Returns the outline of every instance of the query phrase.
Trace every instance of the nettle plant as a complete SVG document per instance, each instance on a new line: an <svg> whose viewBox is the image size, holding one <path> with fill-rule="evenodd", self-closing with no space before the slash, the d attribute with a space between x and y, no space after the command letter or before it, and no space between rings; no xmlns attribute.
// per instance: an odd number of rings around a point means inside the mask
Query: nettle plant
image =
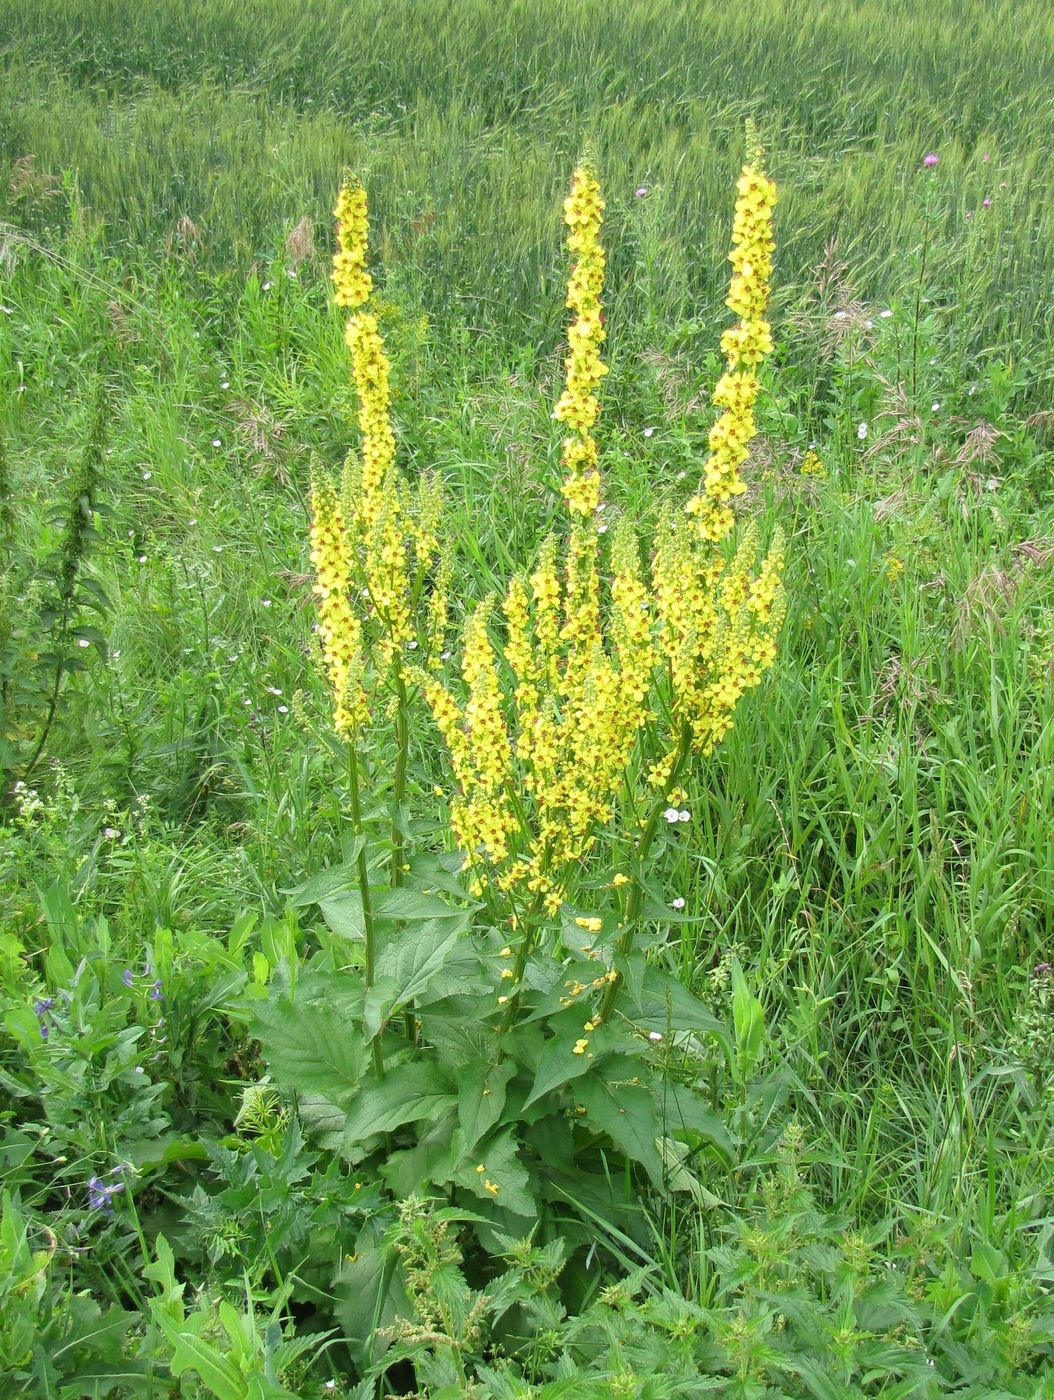
<svg viewBox="0 0 1054 1400"><path fill-rule="evenodd" d="M457 666L446 658L448 561L439 549L441 504L434 480L413 495L398 472L388 406L388 364L368 298L366 199L359 185L344 187L338 205L337 303L352 310L346 329L360 405L360 446L338 485L315 477L312 541L323 665L334 695L333 725L346 748L352 832L345 866L325 871L295 892L296 904L318 903L333 937L306 966L285 965L254 1021L274 1082L297 1093L300 1114L319 1139L396 1196L436 1195L471 1213L483 1244L529 1232L544 1212L559 1210L566 1238L593 1239L589 1219L627 1222L648 1190L691 1189L696 1158L727 1155L728 1139L711 1103L697 1090L701 1068L731 1050L720 1021L667 971L644 935L664 906L653 893L658 833L686 816L682 783L692 761L709 754L731 727L736 706L773 662L783 614L781 538L761 556L755 527L734 538L733 502L746 490L738 474L753 436L759 365L773 344L765 315L772 261L774 187L754 149L738 181L728 302L738 319L721 340L728 367L713 390L717 416L699 489L684 505L665 509L650 542L624 517L607 535L596 428L604 372L602 196L590 162L577 169L564 208L571 262L566 383L553 414L563 425L565 530L546 540L531 570L512 579L503 599L485 598L466 619ZM444 818L412 825L406 805L410 714L426 719L422 697L441 736L445 779L422 773L420 790L436 788ZM384 1295L391 1275L373 1227L363 1232L351 1287ZM387 805L365 814L359 791L372 754L374 772L392 772ZM394 760L378 733L380 715L394 719Z"/></svg>

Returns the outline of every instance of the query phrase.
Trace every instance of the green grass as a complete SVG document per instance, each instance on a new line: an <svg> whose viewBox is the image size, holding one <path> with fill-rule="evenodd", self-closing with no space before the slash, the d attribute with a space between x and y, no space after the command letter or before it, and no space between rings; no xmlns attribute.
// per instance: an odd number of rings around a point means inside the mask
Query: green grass
<svg viewBox="0 0 1054 1400"><path fill-rule="evenodd" d="M198 4L26 3L0 14L0 219L0 427L13 488L14 626L33 630L32 570L59 538L54 518L91 415L90 383L102 356L114 391L101 520L87 569L108 593L107 652L69 680L49 757L32 778L45 810L0 830L6 1134L22 1132L19 1008L50 983L57 927L72 950L119 968L172 935L193 980L232 975L241 951L216 951L246 910L256 917L252 946L282 937L289 888L340 857L347 826L313 653L305 497L312 462L338 463L355 435L340 318L327 304L328 211L344 164L361 172L371 195L401 456L408 473L436 466L447 484L462 611L529 561L555 514L559 447L552 421L564 321L558 202L577 151L594 142L609 201L609 359L601 437L611 502L647 518L696 471L720 327L731 193L746 115L758 120L778 185L775 337L745 513L789 533L788 612L777 666L716 755L690 775L691 835L670 840L659 868L686 912L657 927L683 977L726 1015L732 954L747 967L767 1017L766 1072L786 1072L772 1124L797 1116L821 1208L865 1227L887 1222L930 1264L936 1298L946 1264L977 1275L985 1249L1040 1296L1051 1281L1051 1176L1044 1088L1054 1048L1025 1016L1032 967L1054 953L1053 493L1050 405L1054 224L1044 165L1054 134L1054 15L1045 5L769 3L752 6L516 3L501 19L485 4ZM242 1085L254 1076L224 994L188 1020L177 1078L187 1132L230 1133ZM102 1167L99 1142L73 1166L3 1166L0 1176L41 1209L56 1209L56 1188ZM710 1190L734 1202L772 1148L760 1109L756 1154ZM283 242L306 213L319 251L299 260ZM193 1050L203 1025L223 1048L207 1071ZM822 479L797 472L811 440L827 465ZM434 754L435 740L421 715L412 738L419 758ZM681 1233L673 1213L665 1245L678 1269Z"/></svg>

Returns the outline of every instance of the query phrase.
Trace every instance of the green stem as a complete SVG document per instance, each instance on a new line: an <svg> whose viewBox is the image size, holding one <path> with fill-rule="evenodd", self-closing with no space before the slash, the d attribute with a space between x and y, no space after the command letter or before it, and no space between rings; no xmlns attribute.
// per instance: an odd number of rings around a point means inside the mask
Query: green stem
<svg viewBox="0 0 1054 1400"><path fill-rule="evenodd" d="M391 884L394 889L403 884L404 837L401 827L402 807L405 797L409 750L409 737L408 694L400 663L396 662L394 680L397 698L396 721L395 725L397 748L393 785L392 853Z"/></svg>
<svg viewBox="0 0 1054 1400"><path fill-rule="evenodd" d="M637 852L635 873L623 917L624 928L616 947L618 957L624 961L631 953L644 892L644 888L641 876L663 812L668 804L665 795L661 795L655 803L643 830ZM675 788L690 750L691 731L685 726L681 734L675 759L665 787ZM598 1021L607 1022L623 980L622 972L616 969L616 977L608 984L600 1006Z"/></svg>
<svg viewBox="0 0 1054 1400"><path fill-rule="evenodd" d="M349 772L349 789L353 827L359 849L357 855L357 873L363 912L365 955L364 986L367 993L374 982L376 946L366 847L364 836L358 776L357 752L353 740L348 742ZM383 1058L379 1039L375 1036L372 1041L372 1051L374 1067L379 1077L383 1074Z"/></svg>

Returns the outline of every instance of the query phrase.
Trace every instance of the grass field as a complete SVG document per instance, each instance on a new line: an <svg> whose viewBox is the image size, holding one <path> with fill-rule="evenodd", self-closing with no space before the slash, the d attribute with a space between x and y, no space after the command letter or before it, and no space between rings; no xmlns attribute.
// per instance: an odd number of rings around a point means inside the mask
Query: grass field
<svg viewBox="0 0 1054 1400"><path fill-rule="evenodd" d="M1054 135L1054 11L1037 4L610 3L446 3L56 3L31 0L0 13L0 754L3 806L0 828L0 1364L21 1396L694 1396L1054 1396L1054 1209L1049 1086L1054 1068L1054 411L1054 221L1044 161ZM662 1075L705 1096L709 1126L656 1182L616 1135L596 1134L537 1217L494 1206L452 1172L440 1190L425 1129L382 1128L365 1158L318 1109L342 1065L359 946L308 880L357 862L347 774L314 637L307 503L312 472L336 470L359 435L341 313L330 303L331 209L345 167L369 190L375 306L390 361L399 462L408 480L439 473L453 570L451 648L474 603L533 565L561 516L559 398L567 322L561 201L580 151L593 147L605 194L607 374L598 429L607 502L650 537L699 479L724 326L729 229L747 119L756 120L777 187L772 331L740 519L788 536L780 655L718 749L682 778L689 821L656 837L644 906L650 948L721 1024L713 1034L672 1040ZM410 715L407 863L451 847L441 748L425 705ZM380 711L361 763L374 875L388 859L395 748ZM538 1148L527 1107L512 1130L526 1162Z"/></svg>

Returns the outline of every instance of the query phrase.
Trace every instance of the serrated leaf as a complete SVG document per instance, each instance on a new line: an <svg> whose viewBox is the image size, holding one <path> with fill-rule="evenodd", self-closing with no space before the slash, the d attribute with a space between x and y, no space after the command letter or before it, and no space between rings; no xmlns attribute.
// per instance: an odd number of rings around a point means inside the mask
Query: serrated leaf
<svg viewBox="0 0 1054 1400"><path fill-rule="evenodd" d="M612 1048L609 1027L601 1026L591 1033L587 1033L584 1028L589 1012L589 1005L570 1009L550 1018L549 1022L555 1033L546 1043L538 1064L532 1089L524 1104L525 1109L555 1089L583 1075L595 1066L597 1058ZM583 1054L574 1054L575 1043L581 1039L588 1039L589 1043Z"/></svg>
<svg viewBox="0 0 1054 1400"><path fill-rule="evenodd" d="M381 1133L389 1132L407 1123L435 1117L457 1102L449 1080L438 1065L422 1061L397 1066L386 1071L383 1078L371 1084L359 1094L349 1109L344 1130L345 1146L354 1161L363 1141Z"/></svg>
<svg viewBox="0 0 1054 1400"><path fill-rule="evenodd" d="M359 1092L360 1082L368 1057L368 1042L346 1018L327 1007L302 1000L275 999L255 1005L250 1031L263 1045L268 1063L276 1082L289 1090L319 1095L345 1110Z"/></svg>
<svg viewBox="0 0 1054 1400"><path fill-rule="evenodd" d="M476 1162L468 1161L455 1172L453 1179L484 1200L498 1205L518 1215L533 1219L537 1214L537 1203L530 1189L530 1179L517 1154L517 1145L510 1130L506 1130L487 1142L477 1145ZM487 1181L498 1188L496 1193L487 1189Z"/></svg>
<svg viewBox="0 0 1054 1400"><path fill-rule="evenodd" d="M708 1008L674 977L657 967L642 967L637 959L635 965L627 974L625 1000L621 1005L625 1013L641 1029L665 1034L688 1031L697 1034L715 1034L724 1041L727 1037L725 1027Z"/></svg>
<svg viewBox="0 0 1054 1400"><path fill-rule="evenodd" d="M320 911L328 929L337 936L354 941L363 941L365 937L365 925L361 896L357 890L350 890L338 896L322 899L318 901Z"/></svg>
<svg viewBox="0 0 1054 1400"><path fill-rule="evenodd" d="M424 991L433 977L441 970L448 955L462 936L470 916L463 911L454 911L459 917L455 920L445 918L425 921L385 940L377 959L376 976L389 978L397 988L393 1004L396 1008L410 1003Z"/></svg>
<svg viewBox="0 0 1054 1400"><path fill-rule="evenodd" d="M497 1066L482 1064L470 1065L459 1077L458 1116L464 1139L464 1147L467 1152L498 1123L505 1105L507 1085L516 1073L516 1065L509 1060Z"/></svg>
<svg viewBox="0 0 1054 1400"><path fill-rule="evenodd" d="M643 1166L657 1187L663 1187L662 1161L656 1144L661 1132L652 1092L640 1085L610 1082L598 1075L589 1075L577 1086L576 1096L586 1109L588 1125L595 1130L605 1133L626 1156Z"/></svg>
<svg viewBox="0 0 1054 1400"><path fill-rule="evenodd" d="M378 916L405 922L413 921L457 919L467 923L470 913L432 894L425 894L411 888L402 887L378 892L375 899L375 911Z"/></svg>
<svg viewBox="0 0 1054 1400"><path fill-rule="evenodd" d="M358 877L356 859L365 841L365 836L356 836L349 851L347 862L340 866L325 869L298 886L282 890L292 907L296 908L310 905L357 887Z"/></svg>

